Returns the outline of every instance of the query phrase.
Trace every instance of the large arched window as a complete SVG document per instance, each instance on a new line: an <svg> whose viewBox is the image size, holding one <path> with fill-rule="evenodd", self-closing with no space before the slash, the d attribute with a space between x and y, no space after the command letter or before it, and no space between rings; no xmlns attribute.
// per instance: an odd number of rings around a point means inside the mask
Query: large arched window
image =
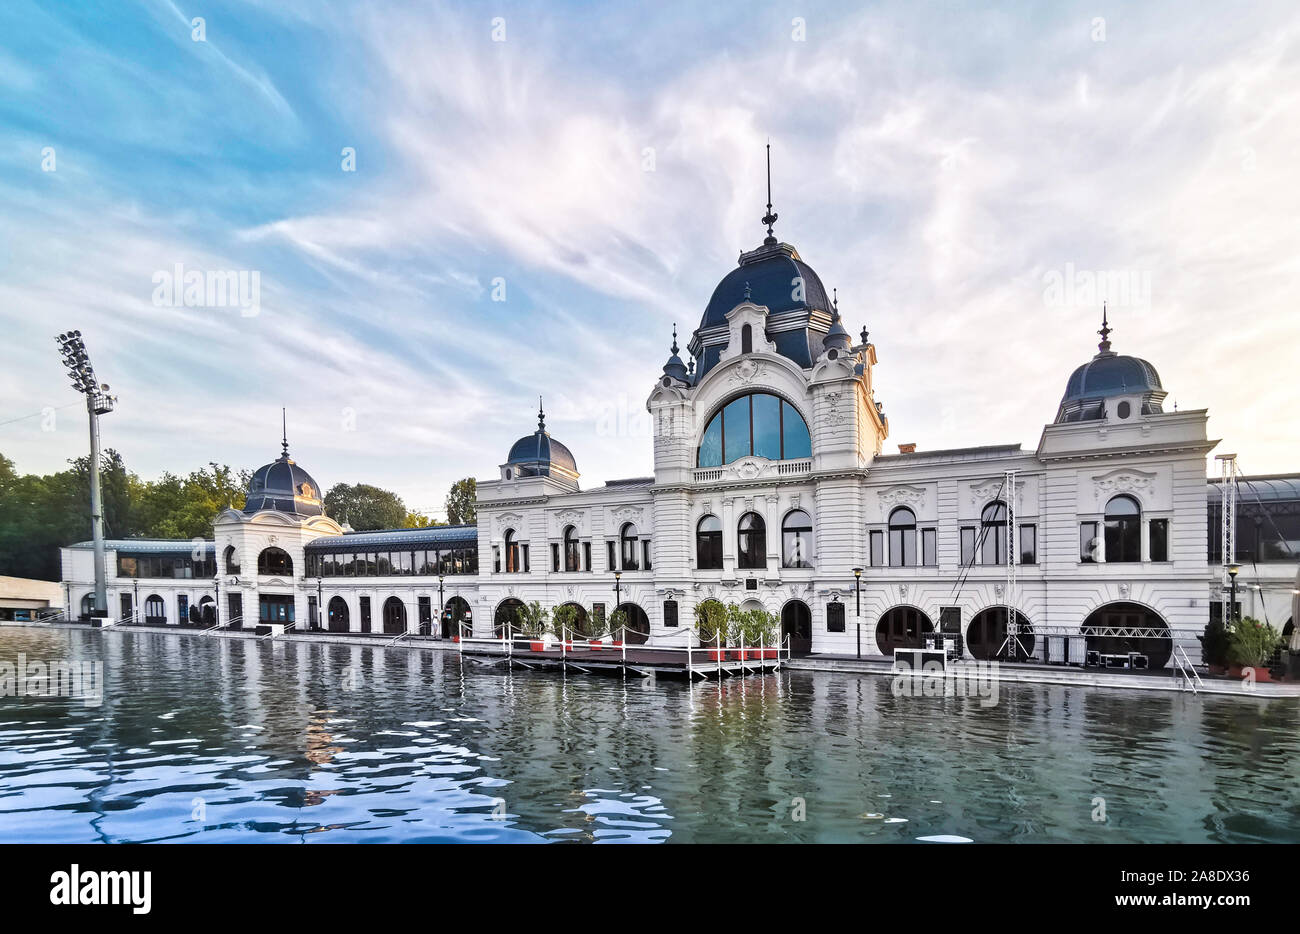
<svg viewBox="0 0 1300 934"><path fill-rule="evenodd" d="M808 513L802 510L793 510L784 517L782 526L783 552L783 566L789 568L813 568L814 550L811 521Z"/></svg>
<svg viewBox="0 0 1300 934"><path fill-rule="evenodd" d="M570 572L580 571L580 547L575 526L570 525L565 528L563 535L564 559L564 570Z"/></svg>
<svg viewBox="0 0 1300 934"><path fill-rule="evenodd" d="M799 412L788 402L772 394L753 393L730 400L708 423L701 439L698 455L698 467L718 467L744 457L752 455L774 460L807 458L811 456L811 443L808 428Z"/></svg>
<svg viewBox="0 0 1300 934"><path fill-rule="evenodd" d="M328 603L328 630L332 632L347 632L350 627L350 612L346 601L340 596L333 596Z"/></svg>
<svg viewBox="0 0 1300 934"><path fill-rule="evenodd" d="M636 527L631 523L625 523L620 529L621 563L621 570L638 570L639 566L637 553L638 545L638 537Z"/></svg>
<svg viewBox="0 0 1300 934"><path fill-rule="evenodd" d="M738 567L744 569L757 569L766 567L766 532L765 523L761 516L753 512L743 515L738 525Z"/></svg>
<svg viewBox="0 0 1300 934"><path fill-rule="evenodd" d="M293 574L293 565L291 557L286 551L277 547L268 547L259 554L258 561L258 575L275 575L284 576Z"/></svg>
<svg viewBox="0 0 1300 934"><path fill-rule="evenodd" d="M981 517L981 535L982 541L980 563L986 565L998 565L1005 564L1007 559L1007 512L1005 504L1000 501L995 501L984 508Z"/></svg>
<svg viewBox="0 0 1300 934"><path fill-rule="evenodd" d="M165 602L161 596L156 594L152 594L147 597L144 605L144 614L146 624L162 624L166 622L166 607Z"/></svg>
<svg viewBox="0 0 1300 934"><path fill-rule="evenodd" d="M224 561L225 573L237 576L240 572L240 563L237 551L233 545L229 545L224 552Z"/></svg>
<svg viewBox="0 0 1300 934"><path fill-rule="evenodd" d="M406 609L404 604L397 596L390 596L383 605L383 631L388 634L398 634L406 632Z"/></svg>
<svg viewBox="0 0 1300 934"><path fill-rule="evenodd" d="M911 509L904 507L898 507L892 511L889 517L889 561L891 566L900 567L912 567L917 565L917 541L915 516Z"/></svg>
<svg viewBox="0 0 1300 934"><path fill-rule="evenodd" d="M697 569L719 569L723 568L722 553L722 528L720 520L716 516L706 515L698 522L696 535Z"/></svg>
<svg viewBox="0 0 1300 934"><path fill-rule="evenodd" d="M1139 562L1141 558L1141 510L1136 500L1126 495L1120 495L1112 498L1107 504L1105 512L1105 561L1109 563L1122 562Z"/></svg>
<svg viewBox="0 0 1300 934"><path fill-rule="evenodd" d="M519 552L519 545L515 537L515 531L512 529L507 529L504 534L504 541L506 564L505 571L511 573L520 571Z"/></svg>

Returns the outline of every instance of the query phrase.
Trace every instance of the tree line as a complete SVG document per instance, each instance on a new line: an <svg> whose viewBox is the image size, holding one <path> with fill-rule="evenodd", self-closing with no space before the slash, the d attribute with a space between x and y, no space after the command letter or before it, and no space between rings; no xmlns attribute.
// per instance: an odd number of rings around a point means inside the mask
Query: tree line
<svg viewBox="0 0 1300 934"><path fill-rule="evenodd" d="M185 476L166 472L156 480L144 479L128 470L119 452L108 448L101 456L100 475L106 539L147 538L174 539L210 538L215 517L227 506L242 509L251 471L212 463ZM59 547L90 539L88 456L70 460L68 469L45 475L18 473L12 460L0 453L0 575L59 581ZM446 523L407 509L399 495L369 484L335 484L324 496L326 514L358 531L475 523L476 480L467 477L453 484L446 499Z"/></svg>

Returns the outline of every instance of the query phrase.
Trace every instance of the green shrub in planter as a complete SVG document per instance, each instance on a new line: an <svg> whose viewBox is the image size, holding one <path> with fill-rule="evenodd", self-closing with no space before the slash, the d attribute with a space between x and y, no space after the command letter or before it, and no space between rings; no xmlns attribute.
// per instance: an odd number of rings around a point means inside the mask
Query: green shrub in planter
<svg viewBox="0 0 1300 934"><path fill-rule="evenodd" d="M530 639L539 640L549 631L549 612L539 602L535 600L517 609L519 629L524 636Z"/></svg>
<svg viewBox="0 0 1300 934"><path fill-rule="evenodd" d="M1202 649L1202 659L1205 664L1226 667L1229 663L1230 634L1227 627L1222 620L1211 620L1206 626L1203 634L1200 638Z"/></svg>
<svg viewBox="0 0 1300 934"><path fill-rule="evenodd" d="M580 634L576 632L576 624L578 620L578 608L570 604L565 604L555 608L552 614L554 632L562 639L571 639Z"/></svg>
<svg viewBox="0 0 1300 934"><path fill-rule="evenodd" d="M696 631L701 643L707 645L715 645L720 640L722 644L726 644L728 636L728 617L727 608L719 601L712 599L708 599L698 604L695 610L696 624Z"/></svg>
<svg viewBox="0 0 1300 934"><path fill-rule="evenodd" d="M622 609L617 609L608 617L608 628L615 642L626 642L626 629L629 619L628 612Z"/></svg>
<svg viewBox="0 0 1300 934"><path fill-rule="evenodd" d="M1235 623L1229 632L1228 656L1231 662L1246 667L1262 667L1268 664L1274 653L1281 643L1281 637L1278 631L1270 625L1252 617L1245 617Z"/></svg>

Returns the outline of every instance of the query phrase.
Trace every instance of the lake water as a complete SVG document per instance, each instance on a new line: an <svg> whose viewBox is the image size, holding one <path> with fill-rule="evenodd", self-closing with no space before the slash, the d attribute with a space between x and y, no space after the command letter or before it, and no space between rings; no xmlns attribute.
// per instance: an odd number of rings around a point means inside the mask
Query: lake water
<svg viewBox="0 0 1300 934"><path fill-rule="evenodd" d="M450 653L289 642L0 627L0 661L102 660L106 687L99 707L74 698L0 697L0 842L346 842L364 841L905 842L943 834L983 842L1300 842L1300 702L1003 685L992 707L975 698L894 697L887 677L797 672L708 684L494 671Z"/></svg>

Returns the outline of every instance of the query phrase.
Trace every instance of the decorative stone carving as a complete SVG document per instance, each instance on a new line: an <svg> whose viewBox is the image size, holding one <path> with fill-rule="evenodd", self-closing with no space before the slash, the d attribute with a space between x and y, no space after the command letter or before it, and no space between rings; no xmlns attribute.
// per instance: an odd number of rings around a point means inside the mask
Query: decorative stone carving
<svg viewBox="0 0 1300 934"><path fill-rule="evenodd" d="M1121 598L1125 600L1129 598L1131 591L1131 586L1129 582L1121 582L1118 587L1118 592Z"/></svg>
<svg viewBox="0 0 1300 934"><path fill-rule="evenodd" d="M557 520L563 525L574 524L579 524L583 515L581 511L570 509L560 510L556 515Z"/></svg>
<svg viewBox="0 0 1300 934"><path fill-rule="evenodd" d="M842 393L838 391L827 392L825 397L827 405L827 409L824 418L827 423L833 425L837 425L844 421L845 416L839 403L841 398Z"/></svg>
<svg viewBox="0 0 1300 934"><path fill-rule="evenodd" d="M764 368L762 363L753 359L745 358L735 365L728 377L728 383L734 385L747 386L763 374Z"/></svg>
<svg viewBox="0 0 1300 934"><path fill-rule="evenodd" d="M1123 493L1138 494L1153 492L1153 484L1156 474L1126 468L1092 477L1095 492L1098 504L1114 495Z"/></svg>
<svg viewBox="0 0 1300 934"><path fill-rule="evenodd" d="M970 487L972 508L978 509L1001 494L1005 502L1007 492L1004 488L1004 478L995 478L982 483L975 483ZM1024 481L1017 480L1015 484L1014 495L1018 513L1022 504Z"/></svg>
<svg viewBox="0 0 1300 934"><path fill-rule="evenodd" d="M498 535L504 534L505 530L511 528L517 528L521 525L523 518L521 514L517 513L502 513L496 519Z"/></svg>
<svg viewBox="0 0 1300 934"><path fill-rule="evenodd" d="M902 583L898 585L899 599L901 600L906 600L908 593L908 584Z"/></svg>
<svg viewBox="0 0 1300 934"><path fill-rule="evenodd" d="M918 507L924 502L925 496L924 488L905 485L900 485L884 490L878 491L877 495L882 507L886 509L899 505L905 505L913 507Z"/></svg>
<svg viewBox="0 0 1300 934"><path fill-rule="evenodd" d="M756 461L749 459L743 459L730 465L730 472L740 479L751 480L757 477L763 470Z"/></svg>
<svg viewBox="0 0 1300 934"><path fill-rule="evenodd" d="M638 523L642 517L643 511L642 507L629 505L616 508L612 510L612 514L615 519L620 522L629 522Z"/></svg>

